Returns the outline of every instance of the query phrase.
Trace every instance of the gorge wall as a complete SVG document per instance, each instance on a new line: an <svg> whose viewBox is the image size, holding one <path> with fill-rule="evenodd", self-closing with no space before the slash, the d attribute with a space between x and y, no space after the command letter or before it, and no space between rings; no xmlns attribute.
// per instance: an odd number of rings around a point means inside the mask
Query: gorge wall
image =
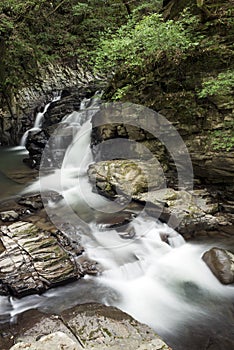
<svg viewBox="0 0 234 350"><path fill-rule="evenodd" d="M233 86L219 85L219 76L228 72L233 72L234 62L233 40L234 30L232 15L234 1L225 1L221 4L217 1L204 1L200 11L197 6L196 1L165 1L163 14L165 18L172 18L180 21L183 17L183 12L188 5L191 13L199 18L199 22L196 33L204 38L200 46L184 58L176 57L170 61L166 56L140 70L129 73L128 67L121 69L110 82L104 98L116 100L121 93L121 100L143 105L150 108L166 117L176 128L187 146L192 160L195 177L195 183L198 187L204 185L210 189L215 188L217 195L223 197L223 208L228 211L233 211L234 177L234 95ZM158 155L158 144L148 140L152 152ZM212 90L200 94L207 81L212 82ZM140 142L146 142L147 138L143 136ZM103 135L103 140L107 137Z"/></svg>
<svg viewBox="0 0 234 350"><path fill-rule="evenodd" d="M57 64L57 65L48 64L46 67L41 67L41 71L34 83L29 83L9 97L1 95L0 100L0 145L17 145L24 132L33 126L36 115L45 104L52 99L54 93L62 92L62 90L73 89L80 89L88 86L94 79L93 73L77 65L76 69L73 69L67 66Z"/></svg>

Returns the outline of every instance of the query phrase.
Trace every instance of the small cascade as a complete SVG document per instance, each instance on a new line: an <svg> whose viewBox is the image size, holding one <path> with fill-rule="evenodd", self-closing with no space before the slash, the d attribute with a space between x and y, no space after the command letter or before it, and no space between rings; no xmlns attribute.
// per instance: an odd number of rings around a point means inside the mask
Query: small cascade
<svg viewBox="0 0 234 350"><path fill-rule="evenodd" d="M42 130L41 129L43 118L48 109L51 104L52 103L57 101L60 100L61 96L61 93L55 93L54 97L53 98L50 102L46 104L42 112L38 112L36 116L35 121L33 127L26 131L23 135L20 141L20 146L25 148L26 142L30 132L34 132Z"/></svg>
<svg viewBox="0 0 234 350"><path fill-rule="evenodd" d="M36 116L36 118L34 124L34 128L41 128L42 120L44 115L47 111L49 106L50 106L51 102L50 102L48 103L47 103L42 112L38 112Z"/></svg>
<svg viewBox="0 0 234 350"><path fill-rule="evenodd" d="M64 147L64 135L72 134L73 138L63 157L62 166L55 168L53 173L42 175L39 181L30 186L26 192L31 192L40 190L45 193L52 190L58 193L62 199L53 201L49 196L47 209L59 230L64 221L69 222L70 218L76 216L88 223L89 230L82 232L82 238L75 233L73 239L80 240L88 257L92 260L97 261L102 268L102 273L98 276L87 276L82 280L71 286L63 287L46 292L43 296L27 297L21 300L12 300L11 307L7 308L4 303L5 312L13 316L22 311L35 307L48 310L56 310L58 303L62 303L64 308L72 306L76 302L82 303L95 301L115 306L130 314L138 320L149 325L166 337L178 335L178 344L183 341L185 325L190 324L194 335L193 327L195 323L199 330L214 320L214 309L222 313L222 303L227 305L233 296L233 291L232 287L221 285L200 257L209 246L204 244L193 245L185 242L182 236L165 224L155 220L143 213L135 217L129 225L130 229L134 234L130 236L122 235L118 229L107 229L96 222L95 212L113 215L121 210L117 203L113 202L93 192L87 176L87 169L89 165L93 161L90 146L90 138L92 126L90 120L99 107L99 101L94 99L84 99L81 104L80 110L64 117L53 143L55 147L54 153ZM195 344L196 348L190 347L190 333L187 337L188 345L184 346L183 350L188 348L195 349L201 348ZM78 232L81 226L74 226ZM230 327L230 318L226 322Z"/></svg>

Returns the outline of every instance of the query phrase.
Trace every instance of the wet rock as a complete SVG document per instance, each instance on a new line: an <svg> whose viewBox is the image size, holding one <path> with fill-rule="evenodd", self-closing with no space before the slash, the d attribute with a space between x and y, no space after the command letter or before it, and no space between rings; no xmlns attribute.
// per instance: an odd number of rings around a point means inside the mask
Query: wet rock
<svg viewBox="0 0 234 350"><path fill-rule="evenodd" d="M230 284L234 283L234 254L231 252L227 250L215 247L213 248L203 254L202 258L208 266L213 273L222 284Z"/></svg>
<svg viewBox="0 0 234 350"><path fill-rule="evenodd" d="M9 350L11 345L15 344L10 350L24 349L35 350L42 349L42 344L45 346L43 350L48 348L53 349L71 349L103 350L107 349L118 350L127 348L130 350L170 350L169 346L149 327L136 321L132 317L116 308L97 304L84 304L63 312L59 315L46 315L36 311L29 311L20 316L17 324L5 329L5 344L0 340L1 350ZM57 343L57 347L53 348L55 340Z"/></svg>
<svg viewBox="0 0 234 350"><path fill-rule="evenodd" d="M130 226L126 228L122 231L120 231L120 234L119 234L122 239L131 239L135 237L136 233L135 229L133 229L135 228Z"/></svg>
<svg viewBox="0 0 234 350"><path fill-rule="evenodd" d="M122 193L129 196L136 195L141 192L145 192L151 189L155 189L163 187L164 183L164 178L161 167L153 162L146 162L135 160L110 160L91 164L88 170L89 179L93 185L97 188L98 192L109 194L113 197L117 196Z"/></svg>
<svg viewBox="0 0 234 350"><path fill-rule="evenodd" d="M43 165L50 167L51 164L60 166L65 152L68 146L72 141L74 133L74 128L68 128L60 127L60 123L64 117L75 111L79 110L81 102L85 97L91 97L95 92L98 89L96 84L91 84L85 88L76 86L64 89L60 100L52 102L44 115L41 130L30 132L26 143L26 147L29 152L29 159L25 161L33 168L39 169L42 153L49 139L53 143L48 146L53 148L53 153L48 151L48 160L45 159ZM56 152L54 152L55 148L53 142L56 143ZM59 134L56 135L57 130L59 130Z"/></svg>
<svg viewBox="0 0 234 350"><path fill-rule="evenodd" d="M199 234L199 231L204 230L209 230L207 231L218 229L220 225L231 225L231 223L227 221L225 217L221 216L215 216L218 209L216 203L210 203L210 199L207 195L207 192L191 191L192 192L184 191L177 191L171 188L154 191L150 191L146 193L141 193L136 196L133 196L133 199L145 202L146 203L146 211L151 215L165 222L170 226L177 229L182 234L191 236L194 234Z"/></svg>
<svg viewBox="0 0 234 350"><path fill-rule="evenodd" d="M180 233L187 236L188 238L204 230L211 231L218 230L224 227L232 226L230 220L222 214L218 215L219 205L206 190L193 190L195 191L176 190L172 188L163 188L164 182L164 178L160 168L159 169L151 162L143 162L136 160L114 160L110 161L104 161L93 164L89 167L88 173L90 181L93 184L94 190L116 201L121 199L125 206L132 200L142 204L148 214L165 222L170 226L177 229Z"/></svg>
<svg viewBox="0 0 234 350"><path fill-rule="evenodd" d="M10 349L13 350L21 350L25 349L38 350L43 350L47 349L54 350L81 350L84 348L64 333L59 331L42 337L34 342L26 342L28 343L21 342L15 345Z"/></svg>
<svg viewBox="0 0 234 350"><path fill-rule="evenodd" d="M30 196L22 196L18 201L19 204L34 211L43 208L43 205L42 200L40 195L32 195Z"/></svg>
<svg viewBox="0 0 234 350"><path fill-rule="evenodd" d="M119 230L117 229L120 227L128 225L132 220L134 218L134 214L130 212L117 212L113 217L113 214L109 215L101 216L96 219L96 222L99 227L100 230L115 229Z"/></svg>
<svg viewBox="0 0 234 350"><path fill-rule="evenodd" d="M94 273L95 268L95 264L86 259L83 260L83 264L79 260L83 252L83 248L75 249L69 245L68 239L64 244L65 239L61 239L62 233L56 235L48 231L43 230L31 223L20 221L8 226L2 226L0 230L1 245L5 248L0 254L0 289L4 295L13 295L19 297L29 294L40 293L54 286L68 282L72 280L80 278L87 273Z"/></svg>
<svg viewBox="0 0 234 350"><path fill-rule="evenodd" d="M10 210L8 211L0 212L0 220L2 220L4 222L9 221L7 222L12 222L17 220L19 218L19 214L15 211L14 210Z"/></svg>

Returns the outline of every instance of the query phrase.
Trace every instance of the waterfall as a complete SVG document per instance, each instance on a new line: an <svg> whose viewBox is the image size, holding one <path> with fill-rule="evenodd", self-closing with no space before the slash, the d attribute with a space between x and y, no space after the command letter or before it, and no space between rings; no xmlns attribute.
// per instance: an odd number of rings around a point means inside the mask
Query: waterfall
<svg viewBox="0 0 234 350"><path fill-rule="evenodd" d="M57 311L58 307L62 309L73 305L78 302L82 303L94 301L116 306L130 314L138 320L151 326L165 338L177 335L179 344L185 338L184 327L189 323L192 327L192 333L194 324L198 324L199 329L204 328L215 319L214 310L218 313L222 313L222 306L233 297L233 288L229 286L224 286L215 278L201 258L202 254L211 245L205 244L194 245L185 242L181 235L171 228L157 220L142 213L134 218L129 226L135 233L130 237L126 237L118 230L105 228L97 223L97 216L113 215L122 209L117 204L93 192L87 176L87 167L93 161L90 146L91 123L90 119L98 109L98 101L93 99L86 99L82 101L80 111L71 113L63 118L60 133L62 134L71 127L74 137L65 154L61 168L55 168L53 173L46 175L42 174L41 180L28 187L27 192L38 191L41 186L42 193L51 190L58 192L63 198L59 201L48 200L47 211L52 214L54 222L60 229L65 217L67 222L77 216L88 223L89 230L82 232L81 241L89 258L99 263L102 268L102 273L98 276L87 276L82 280L70 285L46 292L43 296L30 296L21 300L11 299L11 305L6 311L12 317L24 310L32 308ZM188 334L188 345L181 349L199 349L195 342L195 348L191 346L191 338ZM79 236L79 228L77 224L78 236L74 235L73 239ZM226 324L230 327L230 320L226 320ZM161 238L167 236L167 243ZM62 147L60 138L58 147Z"/></svg>
<svg viewBox="0 0 234 350"><path fill-rule="evenodd" d="M52 103L57 101L60 100L61 96L61 93L55 93L54 96L50 102L45 105L42 111L43 112L38 112L35 119L33 127L26 131L23 135L20 141L20 146L25 148L26 142L30 132L36 132L41 130L41 129L43 118L48 109L51 104Z"/></svg>

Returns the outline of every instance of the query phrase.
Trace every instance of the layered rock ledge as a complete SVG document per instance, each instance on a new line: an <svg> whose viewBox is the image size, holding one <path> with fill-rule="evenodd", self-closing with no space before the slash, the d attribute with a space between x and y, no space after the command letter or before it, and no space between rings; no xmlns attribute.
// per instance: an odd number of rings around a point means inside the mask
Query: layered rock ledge
<svg viewBox="0 0 234 350"><path fill-rule="evenodd" d="M2 211L0 217L4 222L0 228L0 295L11 295L19 297L35 293L41 293L52 287L63 284L80 278L87 274L96 274L98 270L96 263L88 259L81 244L73 241L60 231L56 229L48 219L36 200L30 199L20 200L22 206L16 205L14 211Z"/></svg>
<svg viewBox="0 0 234 350"><path fill-rule="evenodd" d="M126 349L133 350L170 350L171 348L149 327L136 321L130 316L114 307L108 307L98 304L84 304L63 312L60 314L47 315L37 311L30 311L26 312L20 316L16 325L7 326L0 338L0 344L1 350L19 350L23 349L36 350L48 349L55 350L63 349L76 350L86 349L89 350L103 350L107 349L114 350Z"/></svg>

